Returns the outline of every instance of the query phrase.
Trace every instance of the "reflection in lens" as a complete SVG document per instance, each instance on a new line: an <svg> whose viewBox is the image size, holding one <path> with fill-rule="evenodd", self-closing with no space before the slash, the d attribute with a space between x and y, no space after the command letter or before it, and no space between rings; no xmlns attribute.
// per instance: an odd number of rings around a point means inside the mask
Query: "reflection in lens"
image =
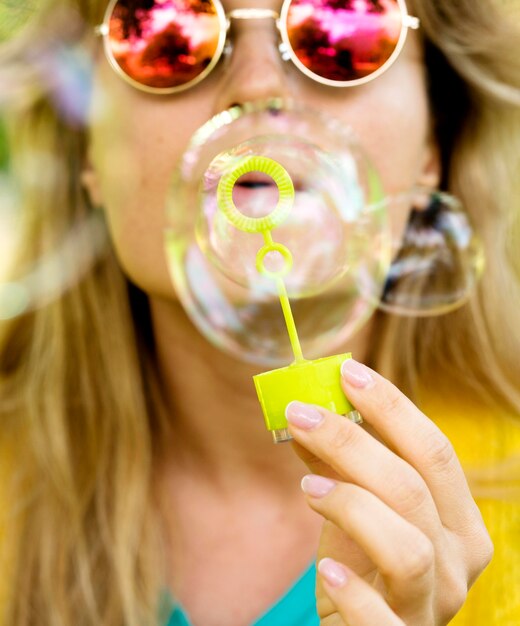
<svg viewBox="0 0 520 626"><path fill-rule="evenodd" d="M167 0L160 2L152 0L122 0L116 4L109 23L109 50L112 57L124 73L134 80L143 85L154 88L170 88L185 85L199 77L211 63L218 49L220 36L220 20L215 6L211 0Z"/></svg>
<svg viewBox="0 0 520 626"><path fill-rule="evenodd" d="M426 209L412 211L402 244L390 268L380 306L383 310L410 316L427 316L446 313L464 304L473 293L484 266L484 256L481 242L474 231L467 215L456 198L444 193L435 193Z"/></svg>
<svg viewBox="0 0 520 626"><path fill-rule="evenodd" d="M293 0L287 13L287 29L289 40L296 56L301 63L312 72L325 79L335 81L351 81L360 79L369 75L381 68L389 59L396 49L401 34L402 24L402 14L397 0Z"/></svg>

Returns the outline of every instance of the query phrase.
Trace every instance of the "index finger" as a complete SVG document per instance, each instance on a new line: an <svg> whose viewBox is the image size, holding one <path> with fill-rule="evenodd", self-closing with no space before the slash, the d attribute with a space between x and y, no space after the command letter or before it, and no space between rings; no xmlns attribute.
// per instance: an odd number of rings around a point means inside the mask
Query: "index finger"
<svg viewBox="0 0 520 626"><path fill-rule="evenodd" d="M435 424L410 401L397 387L370 368L349 358L342 366L342 385L346 395L367 422L374 427L389 448L395 452L417 470L429 488L444 526L460 534L466 530L474 532L476 522L483 523L480 512L472 496L461 465L449 440Z"/></svg>

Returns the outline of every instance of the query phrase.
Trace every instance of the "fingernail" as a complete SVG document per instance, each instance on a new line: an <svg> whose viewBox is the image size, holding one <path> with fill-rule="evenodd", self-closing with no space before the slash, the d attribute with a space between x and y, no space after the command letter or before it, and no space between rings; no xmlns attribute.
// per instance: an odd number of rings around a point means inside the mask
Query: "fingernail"
<svg viewBox="0 0 520 626"><path fill-rule="evenodd" d="M285 413L288 422L295 426L305 430L310 430L318 425L323 419L322 415L314 406L296 401L292 401L287 405Z"/></svg>
<svg viewBox="0 0 520 626"><path fill-rule="evenodd" d="M345 584L347 580L347 574L345 569L342 565L330 558L322 558L318 565L318 571L332 587L339 587Z"/></svg>
<svg viewBox="0 0 520 626"><path fill-rule="evenodd" d="M327 494L336 486L337 482L331 479L317 475L310 474L303 477L301 485L303 492L311 496L319 498L324 496Z"/></svg>
<svg viewBox="0 0 520 626"><path fill-rule="evenodd" d="M341 374L346 381L354 387L367 389L373 386L375 382L368 368L364 365L352 359L346 359L341 366Z"/></svg>

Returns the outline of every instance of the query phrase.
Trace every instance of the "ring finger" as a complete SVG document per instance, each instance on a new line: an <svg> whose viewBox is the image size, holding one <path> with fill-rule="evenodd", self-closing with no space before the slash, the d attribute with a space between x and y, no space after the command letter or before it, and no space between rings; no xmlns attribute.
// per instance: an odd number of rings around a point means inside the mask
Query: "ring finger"
<svg viewBox="0 0 520 626"><path fill-rule="evenodd" d="M302 489L306 494L311 507L344 531L360 546L375 565L385 581L389 602L393 605L406 606L406 611L414 615L431 604L428 599L432 592L435 556L433 544L424 533L397 513L372 493L354 484L339 482L316 475L307 475L302 481Z"/></svg>

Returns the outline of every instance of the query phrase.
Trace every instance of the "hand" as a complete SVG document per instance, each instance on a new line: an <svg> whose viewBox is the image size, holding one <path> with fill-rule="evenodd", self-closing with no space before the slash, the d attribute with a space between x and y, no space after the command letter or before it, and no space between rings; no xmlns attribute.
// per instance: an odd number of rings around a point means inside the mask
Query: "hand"
<svg viewBox="0 0 520 626"><path fill-rule="evenodd" d="M287 407L287 416L296 451L315 475L306 476L301 482L310 506L325 518L318 553L317 607L322 626L443 626L460 610L470 587L491 559L493 547L458 460L448 439L417 407L392 384L372 370L349 359L342 368L342 386L347 396L364 418L366 426L361 426L320 407L293 402Z"/></svg>

